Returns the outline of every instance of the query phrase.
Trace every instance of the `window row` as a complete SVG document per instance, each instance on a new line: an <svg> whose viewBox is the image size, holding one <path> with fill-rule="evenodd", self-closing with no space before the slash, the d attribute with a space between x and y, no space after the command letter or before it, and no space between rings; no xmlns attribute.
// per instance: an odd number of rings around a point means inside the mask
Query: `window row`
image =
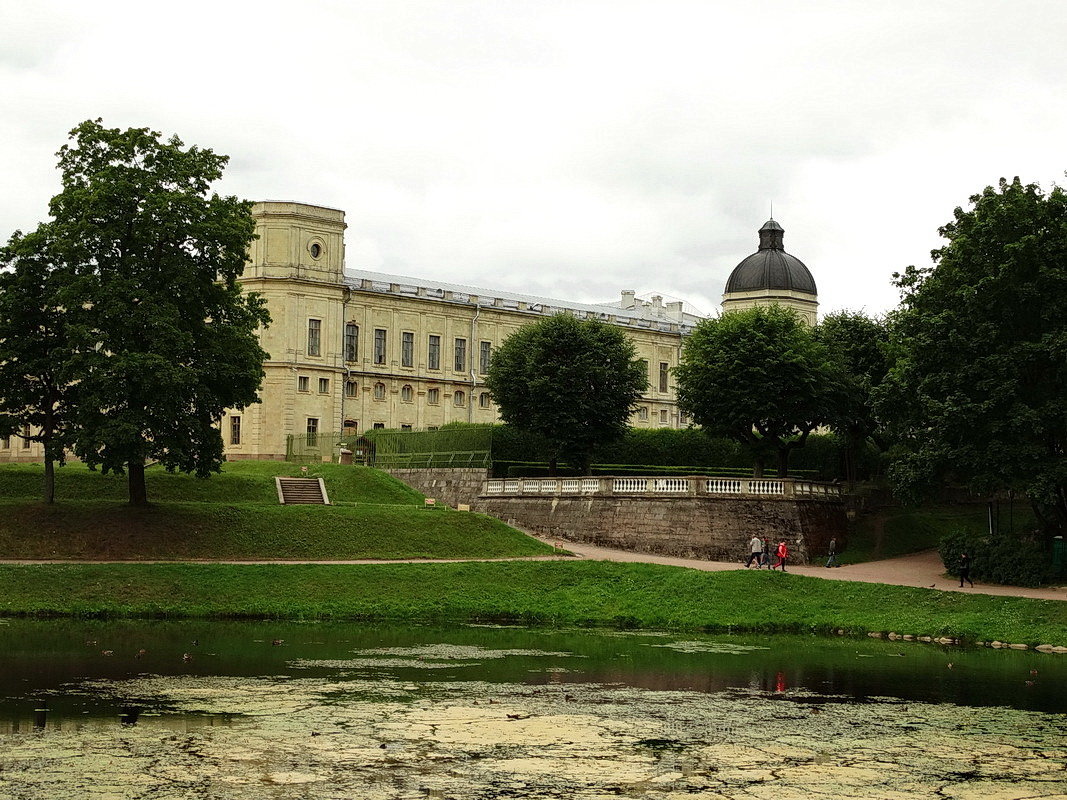
<svg viewBox="0 0 1067 800"><path fill-rule="evenodd" d="M17 438L21 439L20 449L30 449L31 443L30 441L31 431L30 425L23 425L20 433ZM8 450L12 448L12 436L5 436L0 441L0 449Z"/></svg>
<svg viewBox="0 0 1067 800"><path fill-rule="evenodd" d="M377 401L385 401L387 394L387 387L383 382L378 382L373 385L373 399ZM440 403L441 393L440 388L433 387L426 390L427 404L436 405ZM415 391L411 385L405 384L400 391L401 402L410 403L414 401ZM467 403L467 393L463 390L455 390L452 395L454 405L458 407L465 407ZM491 395L487 392L481 392L478 396L478 405L482 408L491 408ZM346 383L346 397L357 397L359 388L355 381Z"/></svg>
<svg viewBox="0 0 1067 800"><path fill-rule="evenodd" d="M310 392L310 378L307 376L298 376L298 384L297 389L301 392ZM318 378L318 392L322 394L328 394L330 390L330 378Z"/></svg>
<svg viewBox="0 0 1067 800"><path fill-rule="evenodd" d="M360 330L357 324L347 322L345 326L344 345L344 358L347 363L359 361ZM373 364L385 366L388 362L388 329L374 328L373 333ZM426 369L440 370L442 357L442 335L429 334L426 343ZM415 332L403 331L400 340L400 366L414 368L416 356ZM452 366L456 372L468 371L468 339L454 337L452 345ZM307 337L307 355L312 356L321 356L321 319L309 319ZM492 355L492 342L480 340L477 356L478 374L488 374Z"/></svg>
<svg viewBox="0 0 1067 800"><path fill-rule="evenodd" d="M640 406L636 411L637 418L641 421L649 421L649 409L644 406ZM658 413L658 419L660 424L670 424L670 412L666 409L661 409ZM688 424L688 416L682 412L680 415L680 423L684 425Z"/></svg>
<svg viewBox="0 0 1067 800"><path fill-rule="evenodd" d="M670 367L669 362L659 362L658 381L658 391L664 393L669 390L668 384ZM649 386L653 385L650 372L650 362L646 359L641 359L640 363Z"/></svg>

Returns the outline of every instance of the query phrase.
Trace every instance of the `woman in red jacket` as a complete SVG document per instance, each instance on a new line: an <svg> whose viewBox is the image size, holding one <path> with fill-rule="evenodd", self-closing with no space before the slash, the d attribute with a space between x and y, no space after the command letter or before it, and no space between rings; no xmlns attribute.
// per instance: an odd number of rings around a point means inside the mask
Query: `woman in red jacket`
<svg viewBox="0 0 1067 800"><path fill-rule="evenodd" d="M785 542L781 541L777 546L776 553L777 561L772 565L772 569L780 567L784 573L786 570L786 564L788 556L788 549Z"/></svg>

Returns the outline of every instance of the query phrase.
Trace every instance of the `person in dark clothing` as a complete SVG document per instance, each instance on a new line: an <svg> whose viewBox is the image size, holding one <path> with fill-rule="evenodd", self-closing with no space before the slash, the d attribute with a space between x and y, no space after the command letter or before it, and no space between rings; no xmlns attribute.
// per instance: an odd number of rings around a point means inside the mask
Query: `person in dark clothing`
<svg viewBox="0 0 1067 800"><path fill-rule="evenodd" d="M832 566L839 566L836 553L836 537L831 537L828 548L828 556L825 567L829 568Z"/></svg>
<svg viewBox="0 0 1067 800"><path fill-rule="evenodd" d="M972 588L974 585L969 575L970 569L970 557L964 552L960 557L958 573L959 574L960 582L959 586L962 588L964 584L965 579Z"/></svg>

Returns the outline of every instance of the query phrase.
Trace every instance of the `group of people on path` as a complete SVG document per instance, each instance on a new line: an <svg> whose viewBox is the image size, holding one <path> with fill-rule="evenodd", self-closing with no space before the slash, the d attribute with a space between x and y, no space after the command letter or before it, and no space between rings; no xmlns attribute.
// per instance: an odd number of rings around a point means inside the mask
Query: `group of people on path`
<svg viewBox="0 0 1067 800"><path fill-rule="evenodd" d="M750 541L750 554L745 566L747 570L754 561L757 569L763 566L773 569L780 567L782 571L786 571L786 564L788 559L789 551L785 541L778 542L773 552L777 559L774 564L770 563L772 551L767 539L754 536Z"/></svg>

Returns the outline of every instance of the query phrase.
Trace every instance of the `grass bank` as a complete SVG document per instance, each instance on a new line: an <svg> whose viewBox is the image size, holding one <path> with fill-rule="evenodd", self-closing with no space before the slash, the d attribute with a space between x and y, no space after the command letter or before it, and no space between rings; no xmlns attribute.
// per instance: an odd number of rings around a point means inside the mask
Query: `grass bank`
<svg viewBox="0 0 1067 800"><path fill-rule="evenodd" d="M828 581L796 575L762 572L710 573L657 565L598 562L501 562L491 563L320 566L316 565L231 566L214 564L0 566L0 614L195 618L212 617L427 622L511 622L565 626L607 626L682 630L811 632L842 628L850 632L885 631L1031 643L1067 644L1067 603L975 595L893 586Z"/></svg>
<svg viewBox="0 0 1067 800"><path fill-rule="evenodd" d="M166 502L139 509L110 501L69 501L52 505L14 500L0 502L0 558L23 559L146 560L251 560L268 559L317 560L423 558L492 558L549 554L552 548L488 516L438 508L381 505L311 506Z"/></svg>
<svg viewBox="0 0 1067 800"><path fill-rule="evenodd" d="M422 495L385 473L371 468L325 464L310 465L308 475L323 478L333 506L278 505L274 477L300 474L300 466L281 462L249 462L226 463L222 473L203 479L149 468L146 477L151 506L139 508L125 504L127 488L123 476L103 475L75 462L57 470L57 502L49 506L38 501L42 470L39 465L0 465L0 558L17 559L150 560L323 560L421 558L498 558L552 553L552 548L488 516L424 506Z"/></svg>

